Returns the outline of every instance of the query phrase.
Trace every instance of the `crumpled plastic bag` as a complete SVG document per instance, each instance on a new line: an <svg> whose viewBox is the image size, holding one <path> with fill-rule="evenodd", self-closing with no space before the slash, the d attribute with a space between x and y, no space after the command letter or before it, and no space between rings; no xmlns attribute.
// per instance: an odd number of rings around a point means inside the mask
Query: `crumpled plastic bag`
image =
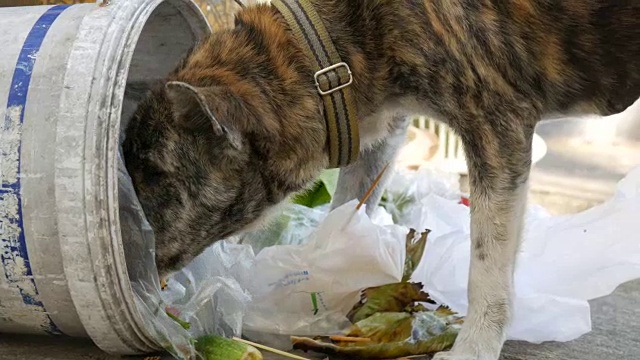
<svg viewBox="0 0 640 360"><path fill-rule="evenodd" d="M250 295L241 285L249 276L255 256L250 247L234 244L229 241L220 241L211 246L186 267L172 275L167 282L167 288L162 293L162 299L178 314L181 319L190 322L190 334L195 338L206 335L214 334L230 336L239 336L242 331L243 318L247 305L251 299Z"/></svg>
<svg viewBox="0 0 640 360"><path fill-rule="evenodd" d="M508 339L537 343L548 341L571 341L591 331L590 308L588 301L611 293L621 284L640 277L640 241L637 229L637 216L640 212L640 168L636 168L620 182L615 196L607 202L578 214L553 216L537 206L529 206L526 216L523 244L518 255L515 277L514 321L508 331ZM470 248L469 208L454 201L455 195L448 190L449 183L431 175L428 170L412 174L397 173L388 191L415 199L396 214L400 223L409 226L425 225L432 230L423 258L412 280L422 282L434 300L449 305L455 311L464 315L467 311L467 288ZM420 191L418 184L408 194L406 184L429 182L431 191Z"/></svg>
<svg viewBox="0 0 640 360"><path fill-rule="evenodd" d="M591 318L589 300L608 295L624 282L640 278L640 241L636 240L634 218L640 211L640 167L620 182L615 196L608 202L578 214L553 216L537 205L530 205L526 211L524 237L516 267L514 316L507 338L537 343L548 341L567 342L591 331ZM470 209L460 203L461 194L457 177L423 168L418 171L397 170L390 180L383 203L387 210L378 207L372 220L368 222L364 213L362 221L373 227L394 223L418 229L428 228L432 231L422 260L415 272L412 281L422 282L434 300L451 306L453 310L463 315L467 312L467 288L470 247ZM325 317L333 323L313 323L318 319L308 315L312 308L307 294L294 301L283 295L273 279L257 277L251 287L258 304L252 303L245 318L245 333L280 347L287 347L287 337L269 337L264 334L285 334L316 335L338 329L344 324L342 317ZM329 237L313 237L315 227L329 227L325 231L330 233L331 229L325 221L337 215L344 221L343 212L327 214L328 207L313 209L292 206L284 211L292 221L273 231L247 236L246 244L264 245L268 236L272 244L296 244L296 246L275 246L258 253L262 265L252 270L259 275L264 267L277 272L302 263L301 257L310 258L306 251L318 251L315 247L304 247L307 242L331 242L331 246L341 246ZM332 267L327 267L327 260L322 257L315 259L324 273L325 289L335 289L332 278L340 278L351 269L363 273L361 268L344 262L344 254L336 254ZM345 309L355 304L356 297L343 297ZM350 234L341 234L340 241L354 244ZM367 243L356 248L360 249L375 248L381 244ZM397 266L398 275L403 263L389 264L383 266ZM398 233L398 241L389 244L402 244L402 233ZM361 265L368 269L375 269L373 263Z"/></svg>
<svg viewBox="0 0 640 360"><path fill-rule="evenodd" d="M250 332L259 332L286 335L322 335L338 333L348 325L347 314L358 301L361 289L401 281L405 257L405 240L408 228L391 224L391 217L378 211L374 217L379 223L375 223L366 215L364 207L356 211L357 201L352 201L323 216L319 209L309 209L293 206L293 212L310 214L310 221L295 222L284 231L283 238L290 242L303 245L278 245L265 248L258 253L251 271L251 281L245 285L253 297L245 315L244 329ZM246 239L247 243L261 243L260 238L265 234L255 234ZM305 240L291 235L291 231L310 235ZM313 229L321 217L325 218Z"/></svg>

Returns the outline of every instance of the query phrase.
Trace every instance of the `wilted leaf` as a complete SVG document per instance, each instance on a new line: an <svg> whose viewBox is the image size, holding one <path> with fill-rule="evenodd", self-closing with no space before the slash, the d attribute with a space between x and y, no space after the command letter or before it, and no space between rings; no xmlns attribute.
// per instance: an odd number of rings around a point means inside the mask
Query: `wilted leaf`
<svg viewBox="0 0 640 360"><path fill-rule="evenodd" d="M380 312L400 312L409 306L416 302L422 302L435 303L430 298L428 294L422 291L423 285L420 283L405 283L390 284L366 289L362 292L361 300L354 307L347 316L352 323L356 323L373 315Z"/></svg>
<svg viewBox="0 0 640 360"><path fill-rule="evenodd" d="M379 343L400 342L411 338L413 326L413 320L411 314L402 312L387 312L385 313L378 313L359 322L351 327L347 336L352 337L369 338L372 342Z"/></svg>
<svg viewBox="0 0 640 360"><path fill-rule="evenodd" d="M443 317L448 317L454 315L456 315L457 314L453 311L447 306L439 306L435 311L436 314Z"/></svg>
<svg viewBox="0 0 640 360"><path fill-rule="evenodd" d="M458 333L458 328L451 328L442 334L425 341L410 342L372 343L360 343L348 346L340 346L330 343L326 343L308 338L304 338L292 337L293 348L297 350L312 351L326 354L336 358L353 359L393 359L410 356L419 355L431 354L450 349L453 345Z"/></svg>
<svg viewBox="0 0 640 360"><path fill-rule="evenodd" d="M416 240L416 230L412 228L406 238L406 254L404 270L402 282L406 282L410 280L412 276L419 264L423 256L427 242L427 238L431 230L426 230L420 234L420 235Z"/></svg>
<svg viewBox="0 0 640 360"><path fill-rule="evenodd" d="M412 313L428 311L428 309L422 304L417 304L413 305L409 305L402 311L408 313Z"/></svg>

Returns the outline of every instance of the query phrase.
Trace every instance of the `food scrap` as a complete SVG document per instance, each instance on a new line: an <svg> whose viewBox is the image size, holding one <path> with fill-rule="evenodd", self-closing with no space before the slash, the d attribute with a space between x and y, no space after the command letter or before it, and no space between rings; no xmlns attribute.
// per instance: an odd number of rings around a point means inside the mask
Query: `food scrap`
<svg viewBox="0 0 640 360"><path fill-rule="evenodd" d="M259 350L252 346L242 342L218 336L213 336L209 335L196 339L195 346L197 352L203 360L262 360L263 358Z"/></svg>
<svg viewBox="0 0 640 360"><path fill-rule="evenodd" d="M175 312L174 310L168 307L165 310L165 312L169 318L170 318L176 322L182 327L186 330L188 330L191 328L191 324L179 318L179 317Z"/></svg>

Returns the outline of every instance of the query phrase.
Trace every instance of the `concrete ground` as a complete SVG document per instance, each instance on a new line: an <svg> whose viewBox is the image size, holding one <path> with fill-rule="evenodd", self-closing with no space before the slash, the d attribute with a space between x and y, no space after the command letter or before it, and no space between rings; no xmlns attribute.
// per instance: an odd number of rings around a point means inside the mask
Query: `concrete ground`
<svg viewBox="0 0 640 360"><path fill-rule="evenodd" d="M580 123L573 120L542 124L537 131L546 141L549 147L548 155L533 169L531 181L531 201L541 204L555 213L572 213L585 209L603 201L613 193L616 183L634 166L640 163L640 142L618 139L614 142L604 142L592 143L575 139ZM612 295L592 302L593 331L579 339L568 343L547 343L538 345L508 341L503 352L502 360L604 360L640 360L640 280L623 285ZM104 354L87 341L58 338L27 338L0 334L0 360L114 360L119 358ZM268 356L269 360L280 358Z"/></svg>

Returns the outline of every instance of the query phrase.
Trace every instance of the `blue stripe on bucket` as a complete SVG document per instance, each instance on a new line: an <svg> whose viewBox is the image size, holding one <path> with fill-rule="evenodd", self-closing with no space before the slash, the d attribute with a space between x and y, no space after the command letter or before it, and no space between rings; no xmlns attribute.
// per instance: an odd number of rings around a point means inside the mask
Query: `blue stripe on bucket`
<svg viewBox="0 0 640 360"><path fill-rule="evenodd" d="M17 212L15 216L11 214L7 215L8 226L19 227L17 237L9 234L5 237L4 232L0 232L0 257L9 285L17 287L25 304L36 307L45 314L46 320L42 325L44 331L53 335L58 335L62 334L47 313L43 303L38 299L39 295L30 264L24 231L20 176L21 152L21 142L19 140L16 151L17 161L15 161L17 176L15 181L11 180L9 184L0 183L0 196L10 198L17 199ZM72 5L58 5L50 8L37 20L27 37L19 55L12 79L8 100L7 109L2 130L6 134L13 130L19 132L23 123L27 101L27 97L31 79L38 53L49 30L61 13ZM18 129L12 129L15 124L18 115L20 124ZM1 154L5 156L10 156L12 152L10 149L9 154ZM24 286L25 279L30 284Z"/></svg>

